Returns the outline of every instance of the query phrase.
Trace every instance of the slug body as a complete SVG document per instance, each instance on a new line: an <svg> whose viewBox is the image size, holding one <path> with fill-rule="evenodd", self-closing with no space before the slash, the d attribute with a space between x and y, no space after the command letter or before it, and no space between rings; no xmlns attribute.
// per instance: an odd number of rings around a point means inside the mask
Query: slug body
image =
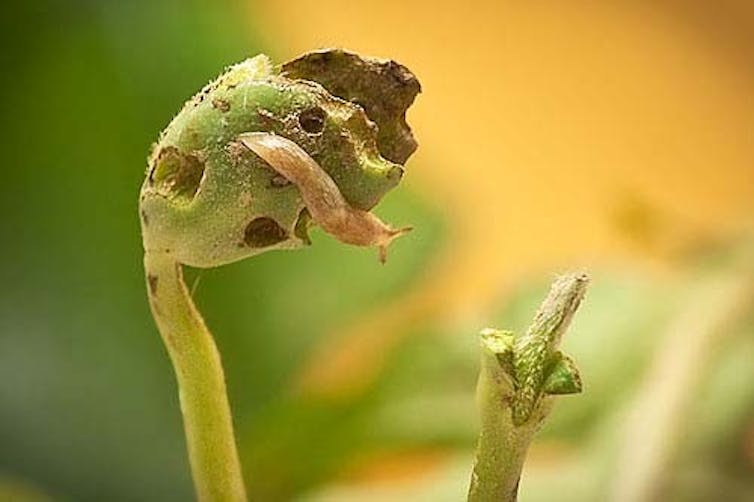
<svg viewBox="0 0 754 502"><path fill-rule="evenodd" d="M297 144L283 137L268 133L247 133L239 136L239 141L265 161L284 177L297 186L313 220L327 232L342 242L358 246L378 246L380 261L384 263L386 259L387 247L393 239L411 230L411 227L394 229L369 212L351 207L345 199L331 177Z"/></svg>

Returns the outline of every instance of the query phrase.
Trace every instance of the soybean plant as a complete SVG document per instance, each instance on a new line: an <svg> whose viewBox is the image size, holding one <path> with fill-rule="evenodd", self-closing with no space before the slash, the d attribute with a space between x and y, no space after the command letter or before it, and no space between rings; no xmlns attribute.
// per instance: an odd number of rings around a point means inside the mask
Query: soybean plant
<svg viewBox="0 0 754 502"><path fill-rule="evenodd" d="M387 245L409 228L394 229L369 212L403 177L403 165L417 147L404 116L421 87L411 71L394 61L366 58L341 50L315 51L277 67L263 54L234 65L189 100L161 134L150 155L139 203L147 287L151 310L175 370L192 474L198 498L203 501L243 501L246 497L220 356L211 334L196 307L183 280L183 266L213 268L272 250L300 248L310 244L308 229L316 224L339 240L354 245L378 247L380 259L385 261Z"/></svg>

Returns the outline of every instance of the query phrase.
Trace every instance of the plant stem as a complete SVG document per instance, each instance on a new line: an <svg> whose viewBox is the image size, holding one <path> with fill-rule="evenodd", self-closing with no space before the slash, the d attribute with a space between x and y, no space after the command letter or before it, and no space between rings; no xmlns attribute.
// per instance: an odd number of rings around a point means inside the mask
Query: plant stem
<svg viewBox="0 0 754 502"><path fill-rule="evenodd" d="M539 424L533 420L520 427L513 423L511 410L503 400L509 385L497 359L497 354L483 345L482 366L477 387L477 400L480 411L481 430L478 440L475 463L468 498L469 502L487 502L492 501L511 502L517 499L519 481L530 442Z"/></svg>
<svg viewBox="0 0 754 502"><path fill-rule="evenodd" d="M144 261L151 309L175 370L192 474L198 499L204 502L237 502L246 500L245 491L238 454L236 450L232 421L220 356L211 334L191 299L183 279L181 265L174 260L170 254L150 251L145 254Z"/></svg>
<svg viewBox="0 0 754 502"><path fill-rule="evenodd" d="M469 502L513 502L517 500L518 486L529 445L552 407L552 395L581 392L581 381L577 370L570 359L557 350L557 345L568 326L585 293L588 280L583 274L568 274L556 280L525 335L517 338L510 332L488 329L481 333L481 369L477 389L477 399L481 417L481 428L468 497Z"/></svg>

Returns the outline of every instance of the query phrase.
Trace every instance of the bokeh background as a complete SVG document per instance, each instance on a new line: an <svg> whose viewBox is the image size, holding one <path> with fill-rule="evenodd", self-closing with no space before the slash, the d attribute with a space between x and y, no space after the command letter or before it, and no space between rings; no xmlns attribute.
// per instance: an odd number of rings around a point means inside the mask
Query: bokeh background
<svg viewBox="0 0 754 502"><path fill-rule="evenodd" d="M477 429L473 395L477 368L476 332L486 325L523 329L555 272L576 268L589 269L594 283L565 343L584 373L586 394L562 399L532 449L521 485L521 501L754 500L754 249L751 244L754 203L754 5L745 0L628 1L293 1L289 2L176 0L88 1L39 0L5 5L0 20L2 98L0 102L0 144L4 158L0 199L0 501L185 501L193 498L173 374L145 301L136 202L149 145L185 100L230 63L264 52L281 62L314 47L338 46L398 60L414 70L425 88L408 115L421 147L408 164L405 183L381 204L377 213L396 224L412 223L417 230L394 245L388 265L379 266L372 251L344 247L317 230L311 249L274 253L214 270L189 272L196 297L222 351L248 489L259 501L463 501Z"/></svg>

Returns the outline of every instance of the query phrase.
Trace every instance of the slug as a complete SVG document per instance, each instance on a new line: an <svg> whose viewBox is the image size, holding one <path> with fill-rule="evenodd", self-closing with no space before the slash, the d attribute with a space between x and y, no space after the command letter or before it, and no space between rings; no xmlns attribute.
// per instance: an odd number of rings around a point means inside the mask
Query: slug
<svg viewBox="0 0 754 502"><path fill-rule="evenodd" d="M379 250L379 261L385 263L387 256L387 248L394 239L410 231L412 227L394 229L369 212L351 207L345 199L334 181L317 163L310 155L295 143L281 136L269 133L253 132L239 135L238 141L261 158L278 173L297 186L313 221L338 240L347 244L366 247L375 245Z"/></svg>

